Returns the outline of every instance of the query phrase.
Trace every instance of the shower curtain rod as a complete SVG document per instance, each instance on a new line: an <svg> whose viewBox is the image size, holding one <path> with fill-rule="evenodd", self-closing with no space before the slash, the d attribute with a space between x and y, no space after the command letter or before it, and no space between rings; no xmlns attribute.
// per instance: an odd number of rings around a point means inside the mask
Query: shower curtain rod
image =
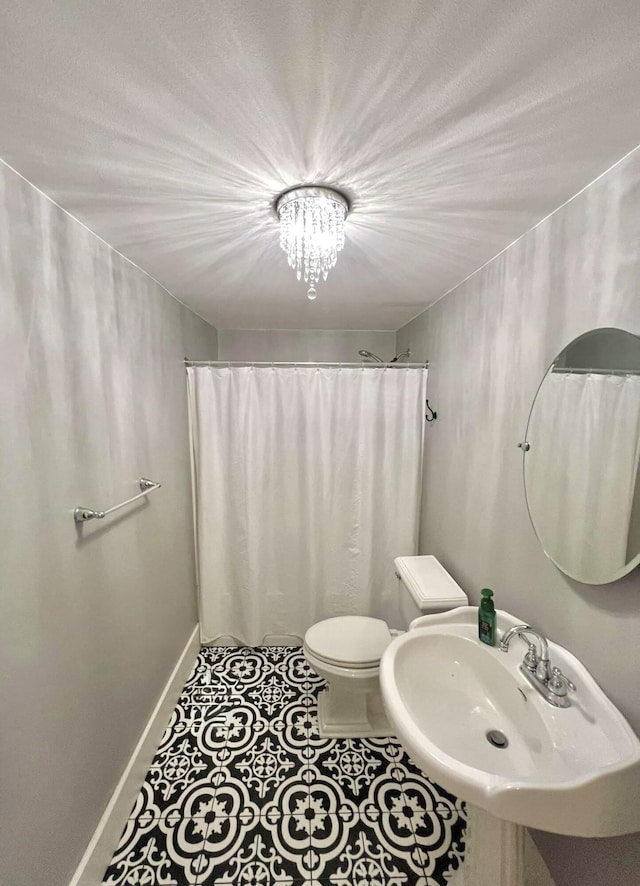
<svg viewBox="0 0 640 886"><path fill-rule="evenodd" d="M321 366L332 367L382 368L390 367L401 368L413 368L428 369L429 361L414 363L386 362L380 363L362 361L357 363L341 362L313 361L309 362L301 361L289 361L285 362L273 361L229 361L225 360L209 361L197 361L184 358L185 367L194 366L213 366L226 367L235 366L294 367L298 366L307 367Z"/></svg>

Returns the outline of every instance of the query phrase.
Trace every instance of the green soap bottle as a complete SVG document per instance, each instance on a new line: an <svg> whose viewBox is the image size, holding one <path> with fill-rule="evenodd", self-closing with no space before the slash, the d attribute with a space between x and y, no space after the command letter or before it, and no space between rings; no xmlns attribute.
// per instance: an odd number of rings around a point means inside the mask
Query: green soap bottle
<svg viewBox="0 0 640 886"><path fill-rule="evenodd" d="M496 636L496 614L494 604L492 599L493 595L492 590L486 588L481 590L481 600L478 613L478 627L479 639L484 643L491 646L495 646Z"/></svg>

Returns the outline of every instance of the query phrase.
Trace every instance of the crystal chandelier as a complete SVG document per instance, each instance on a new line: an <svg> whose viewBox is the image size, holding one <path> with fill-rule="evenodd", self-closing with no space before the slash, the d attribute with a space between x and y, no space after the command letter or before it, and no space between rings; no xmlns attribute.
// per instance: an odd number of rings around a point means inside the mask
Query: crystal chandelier
<svg viewBox="0 0 640 886"><path fill-rule="evenodd" d="M315 299L317 295L316 285L321 276L325 281L329 271L336 263L337 253L344 247L344 224L349 208L347 201L339 192L327 187L298 187L283 193L277 200L275 209L281 225L280 246L287 254L289 265L295 269L298 281L303 275L305 282L309 283L308 298Z"/></svg>

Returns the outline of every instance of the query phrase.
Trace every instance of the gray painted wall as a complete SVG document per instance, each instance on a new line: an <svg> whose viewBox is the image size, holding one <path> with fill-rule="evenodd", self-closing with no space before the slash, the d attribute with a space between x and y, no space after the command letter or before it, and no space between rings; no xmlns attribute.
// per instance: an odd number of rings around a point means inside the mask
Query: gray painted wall
<svg viewBox="0 0 640 886"><path fill-rule="evenodd" d="M592 588L566 578L544 556L529 521L522 486L522 455L516 444L523 439L529 409L538 384L554 356L574 337L596 326L617 326L640 334L640 154L638 150L398 333L398 347L424 353L431 362L429 398L439 418L427 428L421 542L422 553L435 553L477 604L481 587L493 587L498 607L511 611L578 655L635 728L640 733L640 571L615 584ZM558 886L601 886L605 883L640 884L640 834L612 840L579 840L537 833L536 838Z"/></svg>
<svg viewBox="0 0 640 886"><path fill-rule="evenodd" d="M61 886L67 884L164 686L196 622L186 394L183 357L216 358L216 331L18 176L0 164L0 361L2 368L0 450L0 881L8 886ZM73 506L107 507L133 495L142 474L164 484L143 504L77 531L72 516Z"/></svg>
<svg viewBox="0 0 640 886"><path fill-rule="evenodd" d="M218 333L220 359L260 361L302 361L359 362L362 358L357 354L360 349L369 350L387 361L395 355L396 333L388 331L354 330L260 330L220 329Z"/></svg>

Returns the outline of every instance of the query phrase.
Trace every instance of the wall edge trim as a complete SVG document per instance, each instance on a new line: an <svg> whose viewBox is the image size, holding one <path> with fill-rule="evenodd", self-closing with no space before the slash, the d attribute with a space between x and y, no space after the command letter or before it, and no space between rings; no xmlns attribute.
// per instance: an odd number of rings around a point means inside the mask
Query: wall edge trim
<svg viewBox="0 0 640 886"><path fill-rule="evenodd" d="M205 318L194 309L185 303L155 277L111 244L79 218L63 206L47 193L0 156L0 163L25 182L47 200L75 222L81 226L110 250L151 280L175 301L188 311L198 317L204 322L217 331L213 323Z"/></svg>
<svg viewBox="0 0 640 886"><path fill-rule="evenodd" d="M493 262L512 247L577 198L622 163L640 148L640 143L632 148L562 203L548 213L511 241L498 252L437 298L395 331L397 333L421 316Z"/></svg>

